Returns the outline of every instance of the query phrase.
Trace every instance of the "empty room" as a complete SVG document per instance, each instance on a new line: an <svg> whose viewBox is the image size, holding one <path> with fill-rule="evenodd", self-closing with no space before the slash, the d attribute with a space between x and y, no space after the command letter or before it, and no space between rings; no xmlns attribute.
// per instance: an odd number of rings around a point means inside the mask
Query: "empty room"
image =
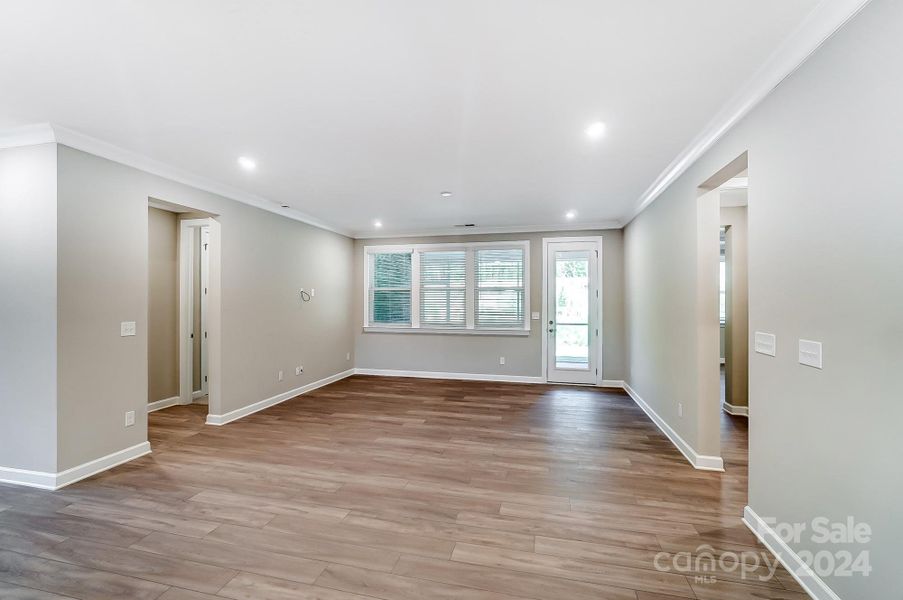
<svg viewBox="0 0 903 600"><path fill-rule="evenodd" d="M892 0L485 0L195 0L0 0L0 600L903 600L897 541L903 538L902 402L903 270L903 3Z"/></svg>

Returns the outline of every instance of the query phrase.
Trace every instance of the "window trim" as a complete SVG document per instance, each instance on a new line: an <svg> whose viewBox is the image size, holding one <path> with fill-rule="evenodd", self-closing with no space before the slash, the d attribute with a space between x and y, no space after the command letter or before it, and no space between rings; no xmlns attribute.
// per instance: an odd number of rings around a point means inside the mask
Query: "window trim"
<svg viewBox="0 0 903 600"><path fill-rule="evenodd" d="M451 243L370 245L363 246L363 331L370 333L407 333L422 334L426 333L476 335L499 335L520 336L529 335L531 322L530 303L530 240L513 240L511 241L494 241ZM487 248L510 249L522 249L524 254L524 322L522 327L498 328L476 328L475 319L476 286L475 263L475 250ZM462 250L466 250L466 270L465 293L466 318L464 327L420 327L420 252L429 251ZM395 325L370 323L370 278L371 262L370 255L381 253L411 253L411 325L403 324Z"/></svg>

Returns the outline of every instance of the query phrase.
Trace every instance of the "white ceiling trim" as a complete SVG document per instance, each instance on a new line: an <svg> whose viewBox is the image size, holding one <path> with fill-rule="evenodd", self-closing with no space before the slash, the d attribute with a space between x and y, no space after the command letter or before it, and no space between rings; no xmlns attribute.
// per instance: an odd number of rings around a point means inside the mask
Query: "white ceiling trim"
<svg viewBox="0 0 903 600"><path fill-rule="evenodd" d="M349 232L294 209L286 209L264 198L195 174L76 131L50 123L42 123L0 131L0 148L7 148L48 143L57 143L128 166L180 183L267 211L281 216L350 237Z"/></svg>
<svg viewBox="0 0 903 600"><path fill-rule="evenodd" d="M623 225L618 221L601 221L597 222L573 222L550 225L479 227L456 227L426 230L400 231L383 231L357 232L352 236L356 239L376 239L445 236L481 235L490 234L521 233L536 233L556 231L579 231L620 229Z"/></svg>
<svg viewBox="0 0 903 600"><path fill-rule="evenodd" d="M806 18L800 25L771 55L752 77L693 140L666 168L638 200L633 212L623 221L627 224L646 208L708 150L782 82L798 68L829 38L865 7L871 0L823 0Z"/></svg>
<svg viewBox="0 0 903 600"><path fill-rule="evenodd" d="M46 143L52 143L56 142L52 127L47 123L43 123L0 130L0 149L12 148L26 146L36 145Z"/></svg>

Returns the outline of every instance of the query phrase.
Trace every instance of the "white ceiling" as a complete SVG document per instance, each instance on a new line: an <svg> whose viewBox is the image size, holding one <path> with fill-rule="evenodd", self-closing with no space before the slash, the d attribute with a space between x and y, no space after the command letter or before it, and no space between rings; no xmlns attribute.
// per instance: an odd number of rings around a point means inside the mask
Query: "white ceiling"
<svg viewBox="0 0 903 600"><path fill-rule="evenodd" d="M0 129L48 121L297 210L346 233L372 235L374 218L385 224L380 233L441 231L460 223L475 223L484 228L563 228L567 209L577 211L574 228L627 219L642 194L818 4L817 0L567 0L345 0L248 2L236 0L151 1L97 0L33 0L0 3ZM595 119L607 123L607 135L592 143L583 132ZM254 156L259 166L255 173L243 172L236 164L239 155ZM455 192L451 199L439 198L442 190Z"/></svg>

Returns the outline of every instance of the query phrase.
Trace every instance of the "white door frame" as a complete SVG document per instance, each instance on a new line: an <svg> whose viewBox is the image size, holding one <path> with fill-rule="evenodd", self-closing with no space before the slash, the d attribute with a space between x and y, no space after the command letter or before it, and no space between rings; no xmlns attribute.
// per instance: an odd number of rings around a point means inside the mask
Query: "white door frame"
<svg viewBox="0 0 903 600"><path fill-rule="evenodd" d="M542 373L545 381L549 383L548 374L549 370L548 359L548 318L549 314L548 299L548 291L549 279L548 275L549 261L549 245L553 243L566 242L578 242L595 243L597 252L597 282L598 296L596 321L599 334L596 336L594 345L595 353L595 365L590 367L596 369L593 385L600 385L603 380L603 307L604 291L603 268L603 236L579 236L577 237L563 237L543 238L542 283L542 309L541 314L542 322Z"/></svg>
<svg viewBox="0 0 903 600"><path fill-rule="evenodd" d="M209 248L205 258L207 268L205 278L208 291L203 315L206 322L203 329L207 332L206 347L208 409L211 414L219 414L221 406L221 395L220 376L221 372L220 323L220 224L213 218L180 220L179 234L179 356L180 404L192 403L193 385L193 306L194 294L192 278L193 266L201 228L206 227L209 233Z"/></svg>

